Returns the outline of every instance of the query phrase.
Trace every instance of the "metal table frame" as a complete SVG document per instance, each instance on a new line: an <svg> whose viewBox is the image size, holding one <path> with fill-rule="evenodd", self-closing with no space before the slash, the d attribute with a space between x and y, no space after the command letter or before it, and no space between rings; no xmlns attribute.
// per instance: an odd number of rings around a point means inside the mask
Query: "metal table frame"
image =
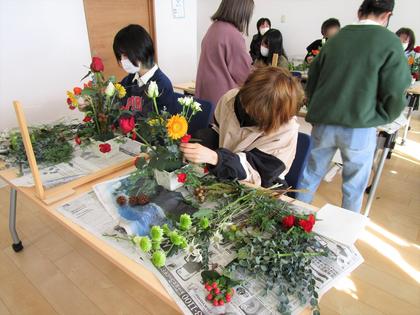
<svg viewBox="0 0 420 315"><path fill-rule="evenodd" d="M16 217L17 195L17 191L14 187L10 187L10 195L9 216L9 228L13 242L12 247L15 252L19 252L23 249L23 245L18 235L16 228Z"/></svg>

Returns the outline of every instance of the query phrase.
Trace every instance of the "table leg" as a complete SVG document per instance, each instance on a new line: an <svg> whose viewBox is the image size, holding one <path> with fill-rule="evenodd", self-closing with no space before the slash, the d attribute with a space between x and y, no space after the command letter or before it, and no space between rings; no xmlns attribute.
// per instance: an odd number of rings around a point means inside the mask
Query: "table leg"
<svg viewBox="0 0 420 315"><path fill-rule="evenodd" d="M413 107L409 107L408 109L407 118L407 125L405 127L403 137L401 143L401 145L404 145L406 141L408 133L410 126L410 122L413 110Z"/></svg>
<svg viewBox="0 0 420 315"><path fill-rule="evenodd" d="M20 240L16 230L16 209L17 193L16 189L12 187L10 191L10 197L9 218L9 228L13 242L12 247L15 252L20 252L23 248L23 246L21 240Z"/></svg>

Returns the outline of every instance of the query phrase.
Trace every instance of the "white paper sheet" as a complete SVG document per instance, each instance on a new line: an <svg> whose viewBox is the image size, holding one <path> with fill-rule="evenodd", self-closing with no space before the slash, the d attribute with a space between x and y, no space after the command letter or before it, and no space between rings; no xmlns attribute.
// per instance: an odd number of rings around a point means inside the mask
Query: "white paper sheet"
<svg viewBox="0 0 420 315"><path fill-rule="evenodd" d="M348 246L352 246L358 238L361 233L364 229L367 222L368 218L360 214L329 204L327 204L318 211L316 216L318 220L314 227L313 231L318 234L334 241Z"/></svg>

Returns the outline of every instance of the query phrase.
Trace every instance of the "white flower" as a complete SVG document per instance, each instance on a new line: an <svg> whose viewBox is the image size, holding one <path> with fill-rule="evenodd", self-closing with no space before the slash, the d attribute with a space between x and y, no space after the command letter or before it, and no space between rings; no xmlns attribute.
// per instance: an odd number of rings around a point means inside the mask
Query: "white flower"
<svg viewBox="0 0 420 315"><path fill-rule="evenodd" d="M229 222L225 222L221 224L220 229L225 232L229 231L231 227L232 225L233 227L233 223Z"/></svg>
<svg viewBox="0 0 420 315"><path fill-rule="evenodd" d="M159 96L159 92L157 83L155 81L151 81L148 88L147 93L148 97L151 98L157 98Z"/></svg>
<svg viewBox="0 0 420 315"><path fill-rule="evenodd" d="M201 104L195 101L194 101L192 105L191 106L192 109L194 113L199 112L201 112L202 111Z"/></svg>
<svg viewBox="0 0 420 315"><path fill-rule="evenodd" d="M197 247L200 245L196 244L194 239L187 247L186 250L187 255L186 257L187 261L190 257L194 257L193 261L196 262L198 262L202 260L201 250Z"/></svg>
<svg viewBox="0 0 420 315"><path fill-rule="evenodd" d="M210 243L212 244L216 247L218 247L219 244L223 241L223 237L221 233L218 231L216 231L210 239Z"/></svg>
<svg viewBox="0 0 420 315"><path fill-rule="evenodd" d="M188 96L186 96L182 98L178 98L178 102L183 106L188 106L188 107L192 106L192 105L194 102L193 98Z"/></svg>
<svg viewBox="0 0 420 315"><path fill-rule="evenodd" d="M198 262L196 263L202 262L203 258L201 254L201 252L197 254L193 260L193 262Z"/></svg>
<svg viewBox="0 0 420 315"><path fill-rule="evenodd" d="M105 94L110 97L113 96L116 90L114 84L111 82L109 82L105 90Z"/></svg>

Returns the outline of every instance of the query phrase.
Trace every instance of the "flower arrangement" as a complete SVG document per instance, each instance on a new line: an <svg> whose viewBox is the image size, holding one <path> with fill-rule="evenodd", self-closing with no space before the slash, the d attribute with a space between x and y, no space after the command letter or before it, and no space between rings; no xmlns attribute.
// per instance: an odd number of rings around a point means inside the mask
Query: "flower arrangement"
<svg viewBox="0 0 420 315"><path fill-rule="evenodd" d="M416 81L420 80L420 46L416 46L413 51L408 57L408 63L410 67L413 78Z"/></svg>
<svg viewBox="0 0 420 315"><path fill-rule="evenodd" d="M123 112L124 118L120 118L120 128L122 132L141 141L144 145L143 150L149 157L140 157L135 164L138 170L137 174L140 176L146 176L153 177L154 171L172 172L179 169L183 166L182 155L178 145L182 142L190 142L191 136L187 134L190 121L194 115L201 111L201 105L191 97L178 98L178 102L183 107L180 113L172 115L168 111L158 109L157 102L159 95L158 85L154 82L151 82L147 91L147 96L153 101L154 109L152 112L148 113L147 117L142 117L135 121L132 113L128 112Z"/></svg>
<svg viewBox="0 0 420 315"><path fill-rule="evenodd" d="M70 110L78 109L85 114L84 118L78 129L74 140L77 145L89 144L92 139L97 141L104 142L113 138L116 124L120 115L120 111L121 99L125 97L126 91L124 87L117 82L115 77L111 76L107 79L103 76L104 66L102 60L98 57L93 57L89 71L83 79L91 76L91 80L87 83L85 83L83 88L76 87L71 91L67 91L67 104ZM110 146L105 144L100 144L100 151L105 154L111 150Z"/></svg>

